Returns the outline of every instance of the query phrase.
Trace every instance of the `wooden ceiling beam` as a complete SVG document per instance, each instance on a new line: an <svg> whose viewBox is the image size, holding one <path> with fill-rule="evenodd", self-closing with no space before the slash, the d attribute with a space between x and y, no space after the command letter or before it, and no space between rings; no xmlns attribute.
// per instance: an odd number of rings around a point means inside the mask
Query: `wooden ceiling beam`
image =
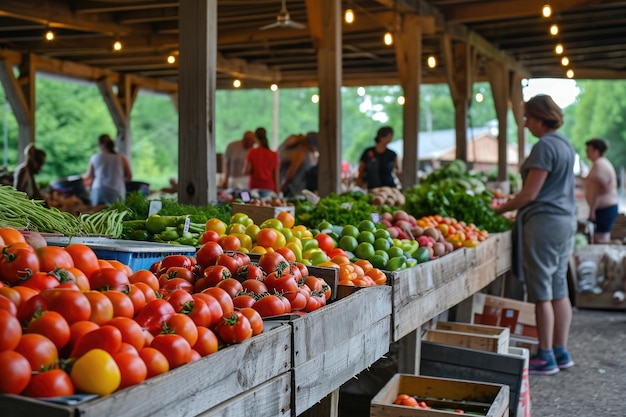
<svg viewBox="0 0 626 417"><path fill-rule="evenodd" d="M84 1L77 2L77 6L75 7L76 13L82 14L115 12L157 9L172 8L178 8L178 1L156 0L154 1L133 2L113 3L98 2L92 1L88 2Z"/></svg>

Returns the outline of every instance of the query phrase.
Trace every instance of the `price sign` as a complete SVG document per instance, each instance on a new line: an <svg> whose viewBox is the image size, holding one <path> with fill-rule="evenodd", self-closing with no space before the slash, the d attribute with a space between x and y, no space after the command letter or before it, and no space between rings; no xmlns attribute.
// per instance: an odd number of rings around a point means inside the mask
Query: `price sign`
<svg viewBox="0 0 626 417"><path fill-rule="evenodd" d="M248 191L242 191L240 194L241 200L245 203L249 202L251 200L250 195Z"/></svg>
<svg viewBox="0 0 626 417"><path fill-rule="evenodd" d="M189 231L190 219L188 215L185 220L184 226L183 228L183 232L187 232Z"/></svg>
<svg viewBox="0 0 626 417"><path fill-rule="evenodd" d="M381 222L380 221L380 214L378 213L372 213L371 216L372 222L377 223Z"/></svg>
<svg viewBox="0 0 626 417"><path fill-rule="evenodd" d="M352 206L352 203L348 202L345 202L341 204L341 208L348 210L351 210Z"/></svg>
<svg viewBox="0 0 626 417"><path fill-rule="evenodd" d="M162 207L162 202L159 200L154 200L150 202L148 216L155 214L158 214Z"/></svg>

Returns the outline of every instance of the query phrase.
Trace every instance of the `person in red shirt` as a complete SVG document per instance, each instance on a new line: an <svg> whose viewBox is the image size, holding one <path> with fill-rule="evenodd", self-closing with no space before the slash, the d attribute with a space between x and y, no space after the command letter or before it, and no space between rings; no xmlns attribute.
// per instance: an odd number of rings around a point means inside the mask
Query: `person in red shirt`
<svg viewBox="0 0 626 417"><path fill-rule="evenodd" d="M278 156L276 152L272 151L269 147L266 131L262 128L258 128L255 132L260 146L249 150L247 154L244 166L244 174L250 175L249 186L250 189L268 190L274 192L278 191L277 187L279 175L279 171Z"/></svg>

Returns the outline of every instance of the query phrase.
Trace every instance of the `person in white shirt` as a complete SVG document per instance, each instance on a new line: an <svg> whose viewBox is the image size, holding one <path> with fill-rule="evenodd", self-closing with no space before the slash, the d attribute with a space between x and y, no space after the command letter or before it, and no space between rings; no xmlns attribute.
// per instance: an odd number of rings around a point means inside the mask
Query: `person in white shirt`
<svg viewBox="0 0 626 417"><path fill-rule="evenodd" d="M131 170L127 159L121 154L115 152L115 143L106 133L99 136L98 142L100 151L90 158L89 167L87 172L83 177L86 182L91 183L91 188L90 199L93 206L100 204L110 204L116 201L125 199L126 191L126 183L130 181L132 177Z"/></svg>
<svg viewBox="0 0 626 417"><path fill-rule="evenodd" d="M256 137L253 131L246 131L242 139L237 141L232 142L228 145L223 158L223 167L224 179L221 185L222 188L239 189L248 189L250 176L244 173L244 165L248 151L256 144Z"/></svg>

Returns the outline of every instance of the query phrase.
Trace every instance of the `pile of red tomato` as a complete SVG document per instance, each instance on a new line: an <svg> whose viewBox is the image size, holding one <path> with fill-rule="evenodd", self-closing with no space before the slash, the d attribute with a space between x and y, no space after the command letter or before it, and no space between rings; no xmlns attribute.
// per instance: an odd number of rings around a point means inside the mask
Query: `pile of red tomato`
<svg viewBox="0 0 626 417"><path fill-rule="evenodd" d="M311 311L325 304L331 292L323 280L309 276L305 266L288 261L278 252L265 254L257 265L251 264L249 256L239 253L225 253L218 244L210 243L204 246L192 257L177 255L167 256L147 270L134 271L116 260L100 260L89 247L81 244L72 244L64 248L51 246L31 247L18 230L0 227L0 392L39 397L67 396L79 392L106 395L215 352L222 346L239 343L263 331L262 317L296 311Z"/></svg>

